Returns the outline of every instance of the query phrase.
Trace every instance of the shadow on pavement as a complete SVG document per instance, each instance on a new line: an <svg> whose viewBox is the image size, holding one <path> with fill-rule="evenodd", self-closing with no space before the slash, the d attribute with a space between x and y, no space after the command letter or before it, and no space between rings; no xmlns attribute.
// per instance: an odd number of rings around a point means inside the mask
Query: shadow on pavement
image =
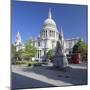
<svg viewBox="0 0 90 90"><path fill-rule="evenodd" d="M12 90L23 89L33 88L37 88L50 87L56 87L50 84L45 83L31 78L29 78L25 76L20 75L12 72L12 75L11 79L12 77L11 81L12 79L11 84L12 88L11 86Z"/></svg>
<svg viewBox="0 0 90 90"><path fill-rule="evenodd" d="M50 79L64 81L62 82L71 83L73 85L87 85L87 69L74 68L70 68L66 71L65 72L54 69L51 67L46 68L48 67L34 67L32 68L24 68L23 71L26 72L32 72L36 74L42 75Z"/></svg>

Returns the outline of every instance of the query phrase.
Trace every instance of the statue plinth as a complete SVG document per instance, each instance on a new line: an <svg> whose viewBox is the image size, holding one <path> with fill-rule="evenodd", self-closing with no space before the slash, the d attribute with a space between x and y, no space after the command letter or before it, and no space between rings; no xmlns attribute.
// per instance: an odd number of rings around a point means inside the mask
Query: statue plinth
<svg viewBox="0 0 90 90"><path fill-rule="evenodd" d="M60 68L60 69L68 67L68 63L67 58L64 54L62 55L55 55L53 59L54 59L53 62L53 66L56 67Z"/></svg>

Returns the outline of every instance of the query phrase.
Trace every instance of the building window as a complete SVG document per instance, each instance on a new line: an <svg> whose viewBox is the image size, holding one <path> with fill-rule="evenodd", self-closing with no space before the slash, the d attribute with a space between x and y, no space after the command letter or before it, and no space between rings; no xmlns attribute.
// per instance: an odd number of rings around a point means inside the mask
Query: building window
<svg viewBox="0 0 90 90"><path fill-rule="evenodd" d="M52 36L55 37L55 31L52 31Z"/></svg>
<svg viewBox="0 0 90 90"><path fill-rule="evenodd" d="M51 29L50 31L50 37L51 35Z"/></svg>
<svg viewBox="0 0 90 90"><path fill-rule="evenodd" d="M41 56L41 49L40 51L40 58Z"/></svg>
<svg viewBox="0 0 90 90"><path fill-rule="evenodd" d="M40 46L40 40L38 43L38 46Z"/></svg>
<svg viewBox="0 0 90 90"><path fill-rule="evenodd" d="M46 38L47 36L47 30L46 32Z"/></svg>
<svg viewBox="0 0 90 90"><path fill-rule="evenodd" d="M44 32L44 39L45 37L45 30Z"/></svg>
<svg viewBox="0 0 90 90"><path fill-rule="evenodd" d="M39 57L39 49L38 51L38 59Z"/></svg>

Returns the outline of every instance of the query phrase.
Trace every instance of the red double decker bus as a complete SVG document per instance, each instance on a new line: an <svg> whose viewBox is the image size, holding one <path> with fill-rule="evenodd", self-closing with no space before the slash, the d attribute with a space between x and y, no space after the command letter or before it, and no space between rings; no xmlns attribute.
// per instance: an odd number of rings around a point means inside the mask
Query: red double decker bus
<svg viewBox="0 0 90 90"><path fill-rule="evenodd" d="M78 64L80 63L80 58L81 60L80 55L80 53L72 53L74 54L67 55L67 56L69 63Z"/></svg>

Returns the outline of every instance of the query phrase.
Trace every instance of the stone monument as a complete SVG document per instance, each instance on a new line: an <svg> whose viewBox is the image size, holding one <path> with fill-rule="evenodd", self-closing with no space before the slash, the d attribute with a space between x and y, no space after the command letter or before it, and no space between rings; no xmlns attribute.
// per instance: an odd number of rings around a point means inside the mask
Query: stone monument
<svg viewBox="0 0 90 90"><path fill-rule="evenodd" d="M60 68L60 69L68 67L68 62L67 57L65 51L65 46L63 34L62 29L61 32L59 35L59 40L57 42L55 53L54 57L53 60L54 58L53 62L53 66L56 67Z"/></svg>

